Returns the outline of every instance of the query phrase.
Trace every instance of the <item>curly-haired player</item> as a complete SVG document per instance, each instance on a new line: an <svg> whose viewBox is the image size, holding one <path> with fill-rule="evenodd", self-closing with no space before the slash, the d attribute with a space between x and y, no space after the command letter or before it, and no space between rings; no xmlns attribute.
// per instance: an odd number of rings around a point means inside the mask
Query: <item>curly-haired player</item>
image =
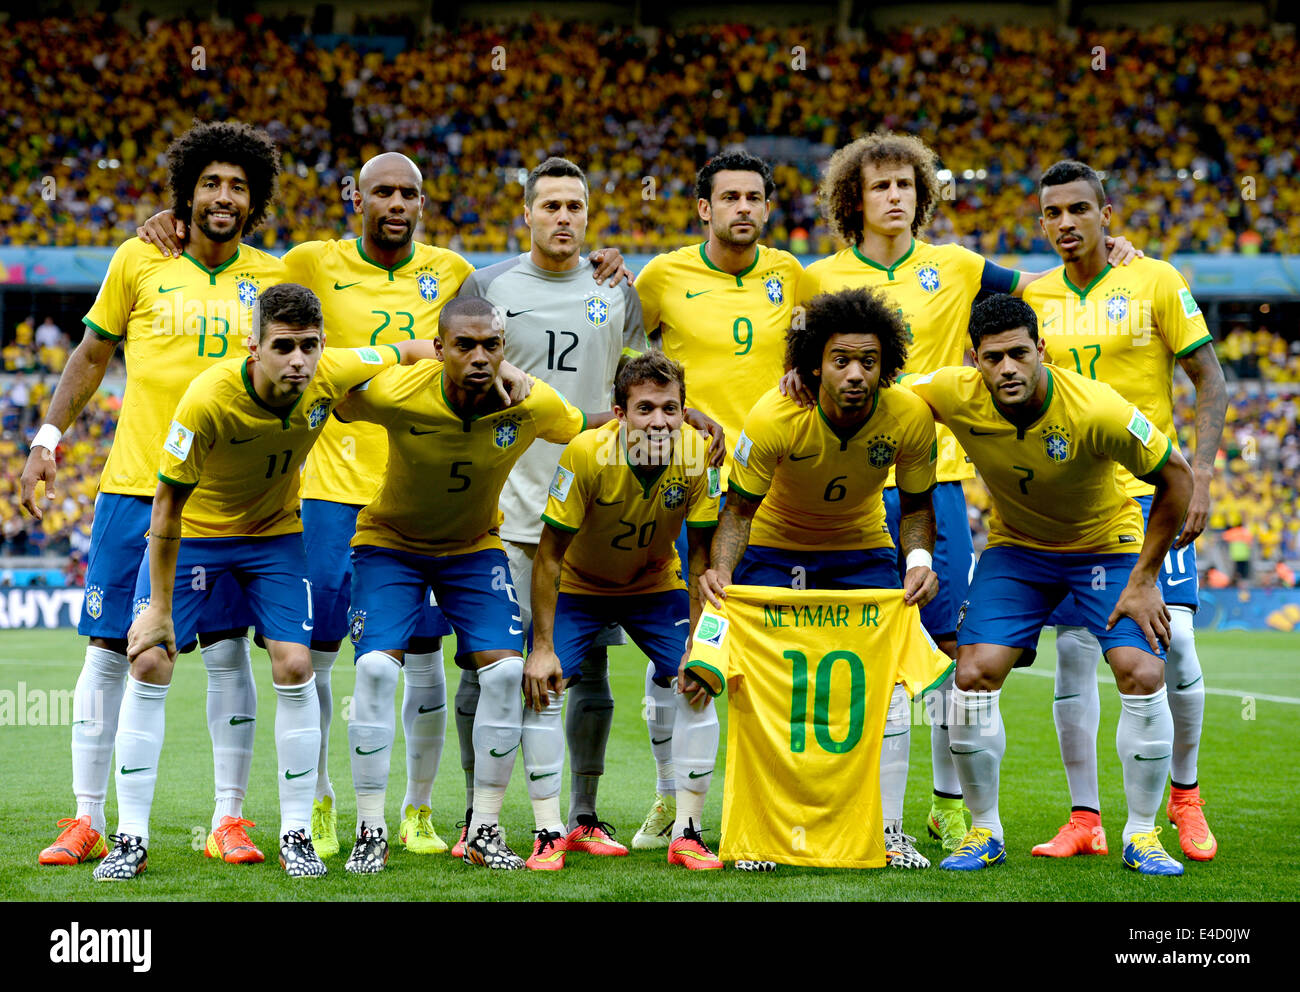
<svg viewBox="0 0 1300 992"><path fill-rule="evenodd" d="M171 143L167 151L170 190L172 196L174 217L188 224L194 219L207 238L217 242L226 242L246 236L260 226L277 191L277 179L280 169L278 148L266 132L241 122L223 121L196 124ZM248 204L241 223L236 225L211 204L200 201L196 216L196 187L214 162L241 170L248 197Z"/></svg>

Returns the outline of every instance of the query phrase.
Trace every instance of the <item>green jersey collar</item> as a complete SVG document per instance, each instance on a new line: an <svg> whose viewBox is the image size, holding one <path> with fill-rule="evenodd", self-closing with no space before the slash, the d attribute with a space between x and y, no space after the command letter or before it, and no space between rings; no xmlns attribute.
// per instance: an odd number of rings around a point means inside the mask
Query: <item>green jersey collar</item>
<svg viewBox="0 0 1300 992"><path fill-rule="evenodd" d="M241 377L247 393L252 400L262 409L273 415L276 419L280 420L283 429L288 429L290 417L306 393L306 388L299 394L288 408L278 408L270 406L258 395L254 387L249 370L250 363L254 360L250 357L241 364Z"/></svg>
<svg viewBox="0 0 1300 992"><path fill-rule="evenodd" d="M187 259L202 271L209 277L211 285L215 285L217 276L233 264L239 258L240 248L237 246L235 253L230 258L220 265L214 268L209 268L186 251L182 253L182 257Z"/></svg>
<svg viewBox="0 0 1300 992"><path fill-rule="evenodd" d="M362 238L357 238L355 242L360 257L369 264L381 269L387 273L390 281L395 279L394 273L399 269L410 263L414 259L415 253L414 241L412 242L410 254L403 260L391 267L385 266L368 256L364 250Z"/></svg>
<svg viewBox="0 0 1300 992"><path fill-rule="evenodd" d="M757 267L761 253L761 247L757 247L753 263L740 272L733 274L721 269L711 262L706 251L707 242L701 242L699 246L699 253L702 260L708 268L727 276L734 276L737 286L743 286L742 279Z"/></svg>
<svg viewBox="0 0 1300 992"><path fill-rule="evenodd" d="M916 246L916 241L913 237L908 249L892 266L886 267L865 256L855 244L852 249L853 254L863 263L870 267L886 273L887 277L892 281L896 269L906 261L914 253Z"/></svg>

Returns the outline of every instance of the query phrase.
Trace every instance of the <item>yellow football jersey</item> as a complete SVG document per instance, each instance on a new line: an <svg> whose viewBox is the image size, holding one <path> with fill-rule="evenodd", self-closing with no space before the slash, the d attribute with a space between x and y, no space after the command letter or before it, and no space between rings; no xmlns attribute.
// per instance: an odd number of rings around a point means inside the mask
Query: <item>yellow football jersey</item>
<svg viewBox="0 0 1300 992"><path fill-rule="evenodd" d="M656 256L636 278L648 336L659 329L661 346L666 355L682 365L686 373L686 404L713 418L725 429L729 449L756 401L779 382L784 370L786 336L802 272L799 261L788 252L759 246L753 266L736 276L725 272L710 263L703 243ZM733 465L730 449L723 467L724 485Z"/></svg>
<svg viewBox="0 0 1300 992"><path fill-rule="evenodd" d="M889 473L897 463L904 491L926 493L935 485L936 436L934 419L923 401L905 388L896 386L878 390L868 420L846 436L828 422L819 405L812 410L801 408L777 389L770 390L752 410L734 448L735 465L729 484L750 497L764 497L751 525L751 545L800 550L815 546L827 550L886 548L894 545L886 525L882 491Z"/></svg>
<svg viewBox="0 0 1300 992"><path fill-rule="evenodd" d="M982 287L986 259L957 244L934 245L914 240L908 252L892 266L886 268L867 258L854 246L809 265L799 288L798 301L802 306L819 293L862 287L883 290L897 307L908 328L910 341L904 375L930 372L941 367L961 365L969 347L968 326L971 307ZM941 426L938 431L939 455L936 475L939 482L958 481L974 477L974 470L953 434Z"/></svg>
<svg viewBox="0 0 1300 992"><path fill-rule="evenodd" d="M547 383L537 381L526 399L513 407L465 419L452 409L443 390L443 364L427 361L381 375L351 397L339 417L365 420L386 427L389 447L387 467L379 494L359 512L353 546L375 546L433 556L459 555L502 546L497 532L502 518L497 502L512 466L536 437L564 445L585 428L585 416Z"/></svg>
<svg viewBox="0 0 1300 992"><path fill-rule="evenodd" d="M902 683L913 698L937 687L954 665L924 632L917 607L904 606L902 590L870 590L833 592L730 585L721 611L705 606L693 638L688 666L716 694L725 686L729 692L727 741L720 856L725 860L770 860L787 864L849 868L884 867L885 861L879 775L881 741L894 683Z"/></svg>
<svg viewBox="0 0 1300 992"><path fill-rule="evenodd" d="M566 551L561 573L560 591L580 594L633 595L685 588L684 571L674 543L682 527L714 527L717 523L720 488L720 471L707 465L708 442L696 431L685 426L674 445L671 463L653 474L633 469L628 463L625 433L617 419L573 439L563 452L551 484L542 520L559 529L576 535Z"/></svg>
<svg viewBox="0 0 1300 992"><path fill-rule="evenodd" d="M306 242L285 253L286 280L310 287L320 299L328 345L355 348L416 338L431 339L436 336L440 311L447 301L455 297L474 267L455 251L413 241L410 258L389 270L366 256L360 239ZM358 505L367 504L379 490L387 460L387 438L382 428L366 423L345 424L332 419L308 458L303 477L302 497Z"/></svg>
<svg viewBox="0 0 1300 992"><path fill-rule="evenodd" d="M1108 383L1134 404L1175 446L1179 445L1172 414L1174 359L1188 354L1212 340L1202 313L1182 275L1170 263L1142 257L1121 268L1107 267L1083 289L1071 284L1063 265L1027 286L1023 298L1034 308L1051 361L1087 377ZM1120 478L1128 495L1142 496L1155 490L1121 469Z"/></svg>
<svg viewBox="0 0 1300 992"><path fill-rule="evenodd" d="M960 436L991 494L988 546L1006 545L1066 553L1135 553L1140 550L1144 532L1140 506L1124 493L1116 472L1121 464L1140 477L1162 469L1173 447L1142 412L1108 385L1044 363L1048 384L1045 401L1031 427L1019 429L1001 414L976 368L948 368L909 380L906 384L929 404L936 418Z"/></svg>
<svg viewBox="0 0 1300 992"><path fill-rule="evenodd" d="M228 263L210 270L186 253L179 258L164 257L156 248L134 237L117 248L95 301L83 321L92 331L111 341L123 341L127 381L113 444L99 481L102 492L152 497L156 488L157 454L177 404L192 380L219 361L245 354L244 342L252 327L252 308L261 291L286 280L281 260L242 243Z"/></svg>
<svg viewBox="0 0 1300 992"><path fill-rule="evenodd" d="M228 360L198 376L186 391L176 409L163 445L158 478L173 485L195 487L184 508L182 536L196 538L275 535L302 531L299 509L300 468L333 410L353 388L400 360L400 353L393 347L323 350L313 378L291 408L273 410L254 392L248 358Z"/></svg>

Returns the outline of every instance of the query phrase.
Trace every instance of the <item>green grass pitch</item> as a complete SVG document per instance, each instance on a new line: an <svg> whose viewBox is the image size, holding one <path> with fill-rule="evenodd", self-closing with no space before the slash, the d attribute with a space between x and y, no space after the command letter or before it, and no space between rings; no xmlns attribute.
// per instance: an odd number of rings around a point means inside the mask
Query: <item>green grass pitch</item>
<svg viewBox="0 0 1300 992"><path fill-rule="evenodd" d="M52 726L0 726L0 899L78 902L97 900L584 900L891 900L1160 901L1295 900L1300 897L1300 847L1294 821L1300 712L1300 635L1275 633L1206 633L1198 638L1208 688L1200 773L1207 814L1220 843L1219 856L1209 864L1189 863L1182 879L1143 879L1123 869L1118 855L1124 797L1113 742L1119 705L1113 687L1103 684L1099 755L1103 808L1112 854L1063 862L1029 857L1030 846L1052 837L1069 807L1051 720L1052 680L1044 675L1055 662L1048 631L1035 670L1013 672L1001 700L1008 738L1000 807L1009 847L1006 865L979 873L817 870L782 866L772 874L694 873L666 866L664 852L633 852L624 859L571 855L560 873L489 873L440 856L413 856L396 843L387 870L377 876L353 877L342 870L347 846L322 880L289 880L275 863L277 815L273 732L274 698L266 653L254 650L261 709L247 815L259 823L252 836L269 856L264 866L228 866L202 857L211 805L211 756L204 714L205 677L197 653L183 657L172 689L147 873L134 884L93 884L89 867L41 868L35 856L56 834L55 819L72 814L68 720ZM600 813L629 842L653 796L654 773L641 712L643 657L631 646L612 651L611 678L617 706L601 793ZM85 643L71 631L9 631L0 640L0 691L71 690L81 664ZM346 647L333 677L337 713L331 739L331 771L340 802L340 837L351 837L355 811L344 726L337 714L354 681ZM928 728L914 730L905 827L934 862L941 856L936 842L923 837L930 784ZM434 794L435 824L446 839L463 813L464 790L455 730L451 726ZM510 841L522 852L531 840L532 818L518 761L502 818ZM394 749L387 822L395 831L405 779L401 744ZM707 837L716 849L722 791L718 775L706 812ZM1175 834L1161 816L1167 849L1179 856ZM110 785L108 824L115 827L116 810ZM459 676L449 664L448 685L453 694Z"/></svg>

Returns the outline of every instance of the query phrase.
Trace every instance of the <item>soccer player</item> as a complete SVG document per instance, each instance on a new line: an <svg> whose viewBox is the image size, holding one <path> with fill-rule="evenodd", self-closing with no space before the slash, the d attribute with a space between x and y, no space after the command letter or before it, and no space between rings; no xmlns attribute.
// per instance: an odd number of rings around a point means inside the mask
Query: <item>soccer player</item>
<svg viewBox="0 0 1300 992"><path fill-rule="evenodd" d="M1057 362L1079 374L1111 384L1177 446L1172 414L1173 368L1177 361L1196 389L1196 444L1192 464L1195 484L1182 532L1166 552L1158 581L1171 618L1166 674L1174 730L1170 770L1172 783L1166 814L1177 829L1181 850L1191 860L1210 861L1218 847L1202 811L1197 768L1204 702L1204 680L1194 642L1193 617L1198 605L1195 540L1209 520L1210 482L1226 416L1226 384L1204 319L1184 279L1170 263L1144 258L1121 270L1108 265L1103 240L1113 213L1097 173L1082 162L1062 161L1047 170L1040 181L1040 225L1065 264L1029 286L1023 297L1036 310L1047 353ZM1057 616L1057 661L1053 713L1071 797L1071 815L1054 839L1033 848L1034 855L1065 856L1108 852L1100 816L1096 747L1100 708L1096 675L1099 645L1067 602ZM1153 488L1123 469L1119 477L1126 493L1140 502L1145 517L1152 510Z"/></svg>
<svg viewBox="0 0 1300 992"><path fill-rule="evenodd" d="M702 591L717 606L727 584L786 586L798 589L899 588L898 553L885 523L881 491L891 467L897 466L902 512L901 549L907 565L904 603L923 606L935 596L938 579L931 567L935 520L929 495L935 483L936 438L933 420L922 401L893 382L907 359L906 328L885 295L862 288L814 297L789 332L786 363L819 389L816 409L804 408L773 386L751 411L735 447L729 493L712 547L712 564L701 580ZM901 831L901 812L885 808L885 846L891 867L924 869L930 865ZM908 725L907 690L896 685L881 747L884 753Z"/></svg>
<svg viewBox="0 0 1300 992"><path fill-rule="evenodd" d="M973 823L962 844L940 866L951 870L979 870L1005 861L1004 837L998 810L999 770L1007 744L999 710L1000 688L1013 665L1032 662L1040 630L1061 600L1071 595L1103 648L1115 676L1122 707L1116 739L1129 811L1123 837L1125 866L1144 874L1179 875L1184 867L1163 850L1154 821L1167 773L1173 729L1164 684L1161 645L1169 640L1169 617L1155 580L1164 554L1179 530L1192 488L1191 471L1166 436L1110 386L1045 363L1034 310L1023 301L1000 293L974 307L969 325L977 368L944 368L907 383L962 441L990 491L993 505L988 546L977 564L959 628L951 748ZM1156 489L1144 536L1141 510L1124 492L1115 474L1119 463Z"/></svg>
<svg viewBox="0 0 1300 992"><path fill-rule="evenodd" d="M535 641L524 670L523 754L536 821L536 838L528 868L554 871L563 868L567 842L559 818L559 779L564 752L560 728L561 686L571 684L598 633L612 622L622 626L649 657L657 678L672 684L688 657L683 654L700 613L697 582L708 561L708 543L716 524L720 482L718 469L708 467L706 443L695 430L683 430L685 387L681 365L654 351L633 359L620 371L615 387L614 410L617 420L578 436L563 452L550 484L543 529L531 575ZM693 870L722 868L722 862L704 845L702 814L716 758L720 726L708 692L681 679L677 684L673 760L679 791L667 862ZM685 524L690 548L687 583L674 541Z"/></svg>
<svg viewBox="0 0 1300 992"><path fill-rule="evenodd" d="M770 167L762 159L741 150L714 155L696 174L697 213L707 229L707 240L652 258L636 279L650 343L683 366L688 383L688 403L721 424L728 437L737 437L752 407L782 377L785 340L803 268L792 254L762 245L759 240L771 209L775 186ZM672 737L676 705L671 687L658 681L652 664L647 665L645 686L648 730L658 770L655 799L632 843L635 849L668 847L675 816L675 788L672 771ZM724 488L733 463L729 453L721 475ZM678 538L679 558L689 557L684 540Z"/></svg>
<svg viewBox="0 0 1300 992"><path fill-rule="evenodd" d="M854 287L880 289L897 308L907 326L909 347L904 376L962 363L966 348L964 328L972 305L980 293L1022 292L1038 275L1006 269L957 244L933 245L916 239L931 221L941 196L934 151L913 136L881 131L856 140L832 155L820 192L822 211L833 232L850 246L809 266L799 284L798 301L801 305L819 293ZM955 658L958 608L964 599L974 559L962 481L974 478L974 471L955 437L940 424L936 488L932 496L937 524L935 567L941 578L938 595L922 609L922 622L944 653ZM946 720L951 688L949 683L932 698L938 705L931 721L933 793L927 829L946 851L954 850L966 832L962 798L950 754ZM884 757L881 773L886 819L902 817L910 748L910 727L899 734ZM891 474L884 492L887 521L897 543L899 531L899 497ZM1116 265L1130 257L1131 248L1122 240L1114 250Z"/></svg>
<svg viewBox="0 0 1300 992"><path fill-rule="evenodd" d="M280 863L293 878L326 873L309 836L310 800L319 748L318 709L308 647L313 625L298 506L299 468L332 410L350 390L389 365L435 355L428 341L375 348L322 350L324 339L319 301L307 288L284 282L261 293L246 357L228 359L201 373L186 389L165 432L150 525L149 554L136 579L136 618L127 637L132 672L123 701L116 742L119 825L115 847L95 871L97 881L132 879L146 869L150 814L164 736L165 702L177 646L191 637L217 580L230 575L237 582L265 640L278 699L275 730L281 813Z"/></svg>
<svg viewBox="0 0 1300 992"><path fill-rule="evenodd" d="M435 344L445 365L429 365L382 377L351 397L338 411L342 420L364 419L386 427L390 457L382 489L359 516L353 546L351 635L356 655L357 678L349 737L358 807L356 842L346 868L359 874L381 871L387 858L384 794L394 730L393 694L403 653L428 590L431 586L457 636L457 665L477 669L480 692L474 725L475 773L472 813L463 858L466 863L503 870L525 867L501 837L497 821L520 740L523 630L507 561L499 536L499 496L512 466L535 438L565 443L582 430L587 418L551 387L539 382L524 402L505 410L495 389L504 350L503 319L490 303L477 297L459 297L444 307ZM610 417L606 412L593 418L599 425Z"/></svg>
<svg viewBox="0 0 1300 992"><path fill-rule="evenodd" d="M181 394L196 376L230 354L249 333L254 302L268 287L284 279L281 261L239 241L261 223L275 194L280 154L265 132L234 122L196 124L168 148L169 183L176 215L189 222L190 236L176 257L162 257L138 239L127 241L116 250L94 305L84 319L86 333L61 376L22 475L22 504L39 520L42 514L36 498L37 482L44 482L47 497L55 497L55 451L62 435L97 390L119 342L126 342L127 384L114 440L99 486L79 633L90 638L74 697L72 759L76 817L58 821L64 831L39 857L40 864L69 865L103 857L107 851L104 806L119 714L129 666L126 649L135 579L143 558L156 482L157 448ZM261 862L263 858L248 836L242 810L252 759L256 704L244 609L216 593L201 620L202 657L208 673L207 720L212 739L216 799L205 853L231 862Z"/></svg>

